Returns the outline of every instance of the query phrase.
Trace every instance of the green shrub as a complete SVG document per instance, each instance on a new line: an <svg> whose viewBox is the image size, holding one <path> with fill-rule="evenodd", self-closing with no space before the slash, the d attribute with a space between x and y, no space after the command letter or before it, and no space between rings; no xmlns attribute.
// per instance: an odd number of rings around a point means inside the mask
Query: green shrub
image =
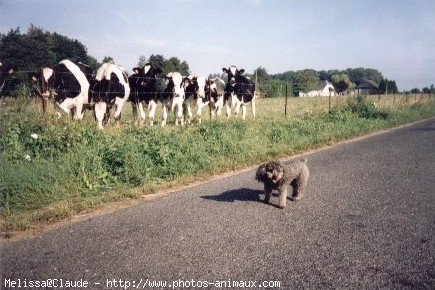
<svg viewBox="0 0 435 290"><path fill-rule="evenodd" d="M386 110L382 110L377 107L375 103L369 102L363 97L362 96L358 96L357 98L348 102L347 107L352 113L356 113L360 118L371 119L382 119L386 120L388 118L389 114Z"/></svg>

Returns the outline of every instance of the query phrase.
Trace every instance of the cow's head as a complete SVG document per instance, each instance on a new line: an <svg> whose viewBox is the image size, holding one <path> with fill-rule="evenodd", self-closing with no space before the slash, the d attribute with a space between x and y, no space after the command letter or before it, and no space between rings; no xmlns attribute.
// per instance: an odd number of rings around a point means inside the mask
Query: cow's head
<svg viewBox="0 0 435 290"><path fill-rule="evenodd" d="M54 92L54 79L53 74L54 76L54 71L53 69L48 67L44 67L39 71L33 72L29 72L28 75L29 80L33 83L38 83L42 96L47 97L51 94L49 92L50 90L53 94Z"/></svg>
<svg viewBox="0 0 435 290"><path fill-rule="evenodd" d="M192 93L201 98L205 98L205 93L206 81L205 77L196 75L190 75L188 76L183 78L184 87L186 92Z"/></svg>
<svg viewBox="0 0 435 290"><path fill-rule="evenodd" d="M135 75L140 75L144 74L144 69L139 67L134 67L132 70Z"/></svg>
<svg viewBox="0 0 435 290"><path fill-rule="evenodd" d="M227 73L228 77L228 83L231 83L229 84L234 85L236 82L236 78L242 75L245 71L244 69L237 69L237 67L233 65L234 66L230 66L227 70L226 68L222 68L222 71L226 73Z"/></svg>
<svg viewBox="0 0 435 290"><path fill-rule="evenodd" d="M173 97L183 97L184 99L184 87L183 78L179 72L171 72L166 75L167 85L166 91L172 92L173 93Z"/></svg>

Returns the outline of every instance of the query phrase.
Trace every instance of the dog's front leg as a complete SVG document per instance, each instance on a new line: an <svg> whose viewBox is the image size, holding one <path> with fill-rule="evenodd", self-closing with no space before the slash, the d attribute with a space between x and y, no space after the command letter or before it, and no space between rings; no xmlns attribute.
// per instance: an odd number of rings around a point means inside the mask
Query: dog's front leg
<svg viewBox="0 0 435 290"><path fill-rule="evenodd" d="M265 186L264 191L265 196L264 203L269 203L270 201L272 190L272 189L267 186Z"/></svg>

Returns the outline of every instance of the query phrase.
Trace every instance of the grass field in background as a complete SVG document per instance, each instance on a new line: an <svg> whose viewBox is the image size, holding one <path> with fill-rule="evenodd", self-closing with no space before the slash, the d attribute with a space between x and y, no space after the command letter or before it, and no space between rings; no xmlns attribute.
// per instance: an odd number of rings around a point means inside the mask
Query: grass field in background
<svg viewBox="0 0 435 290"><path fill-rule="evenodd" d="M209 120L208 110L204 109L203 123L180 127L173 126L174 118L170 116L167 127L153 126L137 126L133 124L129 105L124 108L121 125L108 125L103 132L98 130L90 112L83 122L75 122L65 118L58 119L52 114L42 115L39 100L26 98L12 99L2 99L0 108L1 152L0 185L1 189L1 225L3 236L10 236L13 232L36 228L68 218L76 214L95 210L109 203L131 199L170 187L184 185L213 175L254 165L271 158L278 158L295 154L375 131L430 117L435 115L434 96L422 95L371 96L362 98L332 97L330 111L328 98L288 98L287 119L284 114L285 98L257 99L257 119L253 120L249 105L247 121L228 119L223 116L217 120Z"/></svg>

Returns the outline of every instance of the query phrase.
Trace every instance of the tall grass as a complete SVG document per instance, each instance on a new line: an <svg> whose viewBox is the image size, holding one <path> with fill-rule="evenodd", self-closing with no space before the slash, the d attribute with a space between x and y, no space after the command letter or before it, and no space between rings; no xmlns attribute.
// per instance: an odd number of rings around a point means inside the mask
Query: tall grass
<svg viewBox="0 0 435 290"><path fill-rule="evenodd" d="M202 123L182 127L168 126L164 128L125 124L121 126L110 126L99 132L91 118L81 122L74 122L64 118L59 119L52 115L43 116L32 99L21 98L16 100L3 101L0 111L1 123L1 164L0 173L2 230L5 235L17 231L64 219L74 214L94 209L106 203L136 197L170 186L191 182L212 175L258 163L264 160L286 156L380 129L385 128L435 115L435 107L428 100L399 104L394 107L379 104L365 98L351 99L334 99L333 109L328 113L328 103L324 99L308 100L292 99L288 117L284 118L283 109L284 99L259 99L258 118L254 121L250 119L245 121L232 119L206 120Z"/></svg>

